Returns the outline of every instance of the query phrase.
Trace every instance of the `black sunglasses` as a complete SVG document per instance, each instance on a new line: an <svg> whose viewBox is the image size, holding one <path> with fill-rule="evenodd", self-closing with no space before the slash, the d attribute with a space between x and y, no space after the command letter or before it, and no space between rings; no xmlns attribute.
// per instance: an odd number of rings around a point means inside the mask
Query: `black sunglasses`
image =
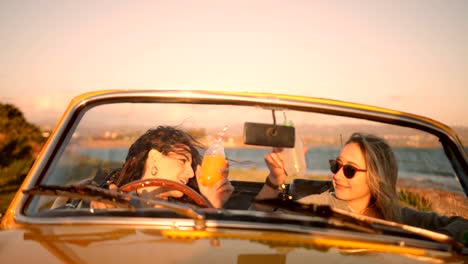
<svg viewBox="0 0 468 264"><path fill-rule="evenodd" d="M329 160L330 168L331 172L335 174L343 167L343 172L346 178L350 179L354 177L357 171L362 171L364 172L368 170L360 169L359 169L349 164L342 165L341 163L336 160Z"/></svg>

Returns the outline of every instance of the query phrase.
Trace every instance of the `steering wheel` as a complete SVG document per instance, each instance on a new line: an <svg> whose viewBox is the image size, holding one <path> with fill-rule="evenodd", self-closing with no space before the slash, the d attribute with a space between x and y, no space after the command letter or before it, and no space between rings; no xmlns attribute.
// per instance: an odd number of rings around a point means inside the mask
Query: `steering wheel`
<svg viewBox="0 0 468 264"><path fill-rule="evenodd" d="M179 191L186 195L195 202L196 205L203 208L213 208L212 204L203 196L188 186L172 180L158 178L156 179L151 179L139 180L131 182L120 187L119 190L123 192L129 192L134 191L141 188L150 187L162 187L167 189Z"/></svg>

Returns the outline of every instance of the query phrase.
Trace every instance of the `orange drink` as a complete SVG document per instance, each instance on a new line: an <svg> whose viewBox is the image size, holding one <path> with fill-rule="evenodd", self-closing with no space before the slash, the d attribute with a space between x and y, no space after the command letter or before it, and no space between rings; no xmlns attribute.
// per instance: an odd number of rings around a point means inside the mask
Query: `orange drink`
<svg viewBox="0 0 468 264"><path fill-rule="evenodd" d="M226 161L224 156L218 155L205 155L202 161L201 167L201 171L200 175L198 179L199 183L206 186L212 186L221 179L223 174L222 170L226 167Z"/></svg>

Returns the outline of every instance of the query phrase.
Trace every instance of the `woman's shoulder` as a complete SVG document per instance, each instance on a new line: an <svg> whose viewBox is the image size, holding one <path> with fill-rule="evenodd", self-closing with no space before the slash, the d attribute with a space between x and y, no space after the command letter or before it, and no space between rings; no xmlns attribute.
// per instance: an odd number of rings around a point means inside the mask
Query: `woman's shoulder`
<svg viewBox="0 0 468 264"><path fill-rule="evenodd" d="M310 195L297 200L298 202L306 204L328 205L329 205L333 207L345 210L350 211L350 210L346 202L337 198L334 193L329 190L318 194Z"/></svg>
<svg viewBox="0 0 468 264"><path fill-rule="evenodd" d="M298 202L306 204L327 204L327 205L331 204L331 192L329 191L325 191L324 193L318 194L309 195L297 200Z"/></svg>

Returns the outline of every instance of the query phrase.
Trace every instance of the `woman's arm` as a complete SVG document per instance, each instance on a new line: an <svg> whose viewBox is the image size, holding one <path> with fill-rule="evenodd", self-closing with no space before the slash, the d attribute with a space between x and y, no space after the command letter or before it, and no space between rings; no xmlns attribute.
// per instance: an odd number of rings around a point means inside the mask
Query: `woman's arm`
<svg viewBox="0 0 468 264"><path fill-rule="evenodd" d="M255 200L259 200L273 198L277 198L285 188L281 188L285 183L287 175L284 169L284 165L282 152L282 148L273 148L273 151L265 156L264 160L270 172L265 179L265 183L262 187L258 194L256 195ZM252 203L248 210L253 210L270 212L275 209L273 207Z"/></svg>
<svg viewBox="0 0 468 264"><path fill-rule="evenodd" d="M287 175L284 169L284 165L282 149L278 148L274 148L272 152L266 155L264 159L267 166L270 172L268 175L262 188L255 198L256 199L260 199L277 198L281 191L281 186L285 183Z"/></svg>
<svg viewBox="0 0 468 264"><path fill-rule="evenodd" d="M464 241L464 234L468 232L468 220L462 217L458 216L441 216L435 213L431 212L431 213L419 211L405 207L402 210L402 220L403 224L414 226L426 229L447 235L462 243L466 243L468 241Z"/></svg>

